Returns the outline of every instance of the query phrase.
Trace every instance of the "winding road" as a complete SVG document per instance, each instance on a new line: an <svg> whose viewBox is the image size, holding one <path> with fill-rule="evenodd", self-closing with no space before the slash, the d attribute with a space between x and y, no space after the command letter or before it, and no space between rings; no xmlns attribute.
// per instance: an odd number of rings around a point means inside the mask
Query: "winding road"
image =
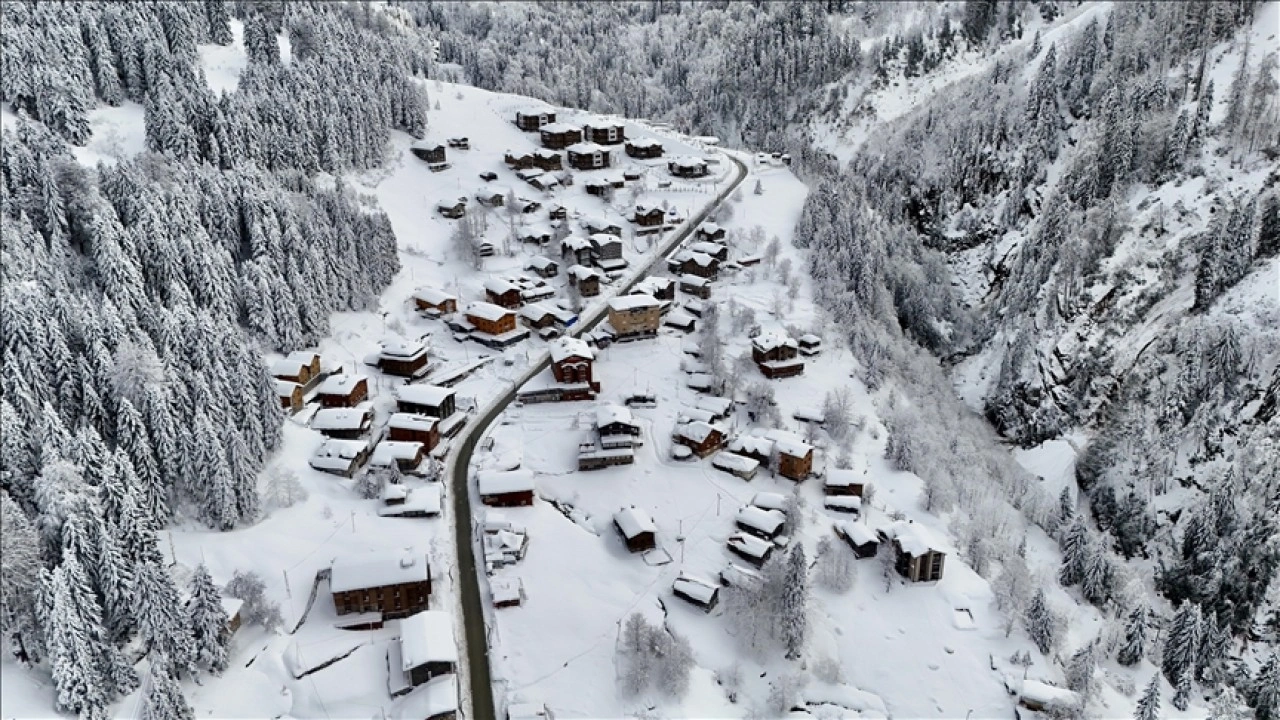
<svg viewBox="0 0 1280 720"><path fill-rule="evenodd" d="M463 715L470 720L497 720L490 670L484 608L480 590L477 556L482 550L474 530L469 482L469 469L476 445L486 430L514 399L520 387L550 365L549 353L543 352L537 361L479 413L477 418L466 426L447 457L445 472L450 486L454 524L460 603L464 628L463 632L471 708ZM706 206L668 239L666 245L626 281L588 313L569 334L578 336L593 329L607 316L607 298L626 294L662 262L741 185L748 175L745 164L727 152L717 150L736 167L737 177Z"/></svg>

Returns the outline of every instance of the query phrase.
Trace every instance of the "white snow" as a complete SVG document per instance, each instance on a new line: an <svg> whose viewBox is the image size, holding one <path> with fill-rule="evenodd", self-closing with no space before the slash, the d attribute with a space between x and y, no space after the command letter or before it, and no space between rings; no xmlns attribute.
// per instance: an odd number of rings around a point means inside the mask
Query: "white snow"
<svg viewBox="0 0 1280 720"><path fill-rule="evenodd" d="M459 656L453 630L453 617L448 612L427 610L404 618L399 621L402 670L407 672L413 668L432 662L456 663Z"/></svg>
<svg viewBox="0 0 1280 720"><path fill-rule="evenodd" d="M420 405L432 407L438 407L457 393L453 388L446 388L428 384L412 384L397 388L396 395L398 401L413 405Z"/></svg>
<svg viewBox="0 0 1280 720"><path fill-rule="evenodd" d="M428 558L407 553L401 555L377 553L364 553L359 555L343 555L333 560L330 573L330 589L334 592L344 592L354 590L375 588L407 583L420 582L431 579Z"/></svg>
<svg viewBox="0 0 1280 720"><path fill-rule="evenodd" d="M482 470L477 475L479 491L482 496L531 491L534 489L534 473L526 469L519 469L506 471Z"/></svg>
<svg viewBox="0 0 1280 720"><path fill-rule="evenodd" d="M643 533L656 533L657 529L652 519L646 514L634 507L627 507L615 514L614 519L622 533L627 539L632 539Z"/></svg>

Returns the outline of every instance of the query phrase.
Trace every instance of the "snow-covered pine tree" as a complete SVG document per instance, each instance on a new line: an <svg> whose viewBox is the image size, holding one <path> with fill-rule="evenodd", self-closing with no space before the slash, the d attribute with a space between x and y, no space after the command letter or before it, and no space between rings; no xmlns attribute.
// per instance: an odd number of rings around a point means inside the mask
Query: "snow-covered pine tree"
<svg viewBox="0 0 1280 720"><path fill-rule="evenodd" d="M808 605L809 588L808 567L802 544L796 543L787 556L786 577L780 605L779 629L788 659L798 659L806 639L808 628Z"/></svg>
<svg viewBox="0 0 1280 720"><path fill-rule="evenodd" d="M1137 704L1134 715L1134 720L1160 720L1160 673L1154 673Z"/></svg>
<svg viewBox="0 0 1280 720"><path fill-rule="evenodd" d="M1251 714L1239 692L1233 687L1223 683L1218 689L1212 700L1209 713L1206 720L1247 720L1251 719Z"/></svg>
<svg viewBox="0 0 1280 720"><path fill-rule="evenodd" d="M1175 693L1171 701L1172 706L1181 711L1185 711L1188 707L1192 689L1192 682L1193 670L1190 667L1182 672L1176 683L1174 683Z"/></svg>
<svg viewBox="0 0 1280 720"><path fill-rule="evenodd" d="M1058 573L1058 580L1064 586L1072 586L1082 582L1091 551L1089 533L1083 518L1076 517L1066 531L1061 542L1062 558L1062 564Z"/></svg>
<svg viewBox="0 0 1280 720"><path fill-rule="evenodd" d="M227 659L225 644L228 618L222 606L220 595L205 565L201 563L195 570L191 578L187 606L193 637L193 662L198 667L219 675L226 667Z"/></svg>
<svg viewBox="0 0 1280 720"><path fill-rule="evenodd" d="M1255 720L1280 720L1280 653L1272 652L1271 656L1259 670L1251 682L1247 698L1254 711Z"/></svg>
<svg viewBox="0 0 1280 720"><path fill-rule="evenodd" d="M172 663L175 672L183 671L191 666L192 652L190 620L184 612L171 576L162 566L154 562L142 562L137 565L135 585L139 631L148 649L164 653Z"/></svg>
<svg viewBox="0 0 1280 720"><path fill-rule="evenodd" d="M1047 655L1055 644L1055 629L1053 620L1043 588L1037 590L1024 614L1024 623L1028 633L1042 654Z"/></svg>
<svg viewBox="0 0 1280 720"><path fill-rule="evenodd" d="M1087 600L1094 605L1101 607L1110 601L1112 593L1113 571L1111 559L1105 549L1090 540L1087 551L1081 585L1082 592Z"/></svg>
<svg viewBox="0 0 1280 720"><path fill-rule="evenodd" d="M1125 626L1125 637L1116 658L1121 665L1132 666L1140 662L1145 656L1147 632L1147 620L1148 610L1145 604L1139 603L1128 614Z"/></svg>
<svg viewBox="0 0 1280 720"><path fill-rule="evenodd" d="M1078 693L1086 702L1095 692L1094 676L1097 665L1096 650L1097 640L1092 640L1075 652L1070 659L1067 669L1067 684L1070 689Z"/></svg>
<svg viewBox="0 0 1280 720"><path fill-rule="evenodd" d="M0 536L0 631L18 659L25 663L39 662L43 656L42 628L35 615L40 569L40 543L34 527L27 516L7 492L0 491L0 526L4 529Z"/></svg>
<svg viewBox="0 0 1280 720"><path fill-rule="evenodd" d="M1162 655L1161 668L1166 678L1176 686L1183 673L1194 672L1200 653L1201 631L1201 612L1199 606L1191 602L1184 602L1177 610L1171 624Z"/></svg>
<svg viewBox="0 0 1280 720"><path fill-rule="evenodd" d="M144 699L141 715L141 720L193 720L194 712L183 695L176 678L178 671L172 661L162 652L153 650L149 657L151 665L148 691Z"/></svg>
<svg viewBox="0 0 1280 720"><path fill-rule="evenodd" d="M56 691L56 705L61 711L78 713L82 717L105 717L105 707L108 701L108 693L98 667L86 620L78 611L78 604L72 596L77 590L73 589L67 579L67 564L78 562L72 558L48 577L46 590L51 596L51 618L57 618L56 622L49 622L48 652L53 683Z"/></svg>

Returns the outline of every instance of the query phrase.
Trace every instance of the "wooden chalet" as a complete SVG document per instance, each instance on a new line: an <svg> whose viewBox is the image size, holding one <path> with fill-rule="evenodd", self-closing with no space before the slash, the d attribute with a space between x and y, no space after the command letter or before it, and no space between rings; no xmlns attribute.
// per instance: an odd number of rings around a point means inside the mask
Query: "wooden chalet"
<svg viewBox="0 0 1280 720"><path fill-rule="evenodd" d="M534 476L532 471L523 469L505 471L491 470L481 470L476 474L481 502L486 505L500 507L526 506L532 505L534 496Z"/></svg>
<svg viewBox="0 0 1280 720"><path fill-rule="evenodd" d="M452 137L447 139L447 144L449 148L466 150L470 149L469 137L462 136L464 137Z"/></svg>
<svg viewBox="0 0 1280 720"><path fill-rule="evenodd" d="M875 557L879 547L879 536L865 524L861 522L845 522L841 521L834 523L835 534L847 543L858 559L865 559Z"/></svg>
<svg viewBox="0 0 1280 720"><path fill-rule="evenodd" d="M424 343L417 341L397 339L389 339L381 342L377 362L379 369L386 374L409 378L416 378L424 376L428 372L429 356L429 349Z"/></svg>
<svg viewBox="0 0 1280 720"><path fill-rule="evenodd" d="M457 298L451 294L434 288L418 288L412 295L417 310L428 314L443 315L451 314L457 312Z"/></svg>
<svg viewBox="0 0 1280 720"><path fill-rule="evenodd" d="M660 301L671 301L675 299L676 282L669 278L650 276L639 282L634 286L631 292L648 295Z"/></svg>
<svg viewBox="0 0 1280 720"><path fill-rule="evenodd" d="M1079 694L1071 690L1035 680L1025 679L1015 680L1010 690L1018 699L1018 705L1032 711L1045 714L1050 717L1071 717L1080 715L1085 704Z"/></svg>
<svg viewBox="0 0 1280 720"><path fill-rule="evenodd" d="M465 198L460 198L450 201L441 201L436 207L438 213L442 216L449 219L460 219L466 215L466 208L467 202Z"/></svg>
<svg viewBox="0 0 1280 720"><path fill-rule="evenodd" d="M569 167L578 170L591 170L607 168L611 165L610 152L604 147L595 143L587 143L579 142L569 145L565 148Z"/></svg>
<svg viewBox="0 0 1280 720"><path fill-rule="evenodd" d="M620 236L615 234L596 233L589 236L588 240L590 244L591 258L594 263L603 269L612 269L620 263L622 268L627 265L623 257L623 244Z"/></svg>
<svg viewBox="0 0 1280 720"><path fill-rule="evenodd" d="M608 198L613 191L613 187L611 182L604 178L589 178L583 183L586 194L597 197Z"/></svg>
<svg viewBox="0 0 1280 720"><path fill-rule="evenodd" d="M696 329L697 319L691 314L682 309L677 309L666 314L663 320L663 326L674 328L686 333L693 333Z"/></svg>
<svg viewBox="0 0 1280 720"><path fill-rule="evenodd" d="M365 440L329 438L313 454L309 461L310 466L319 471L350 478L354 477L367 463L371 453L370 443Z"/></svg>
<svg viewBox="0 0 1280 720"><path fill-rule="evenodd" d="M768 510L754 506L749 506L740 510L735 519L735 524L738 529L756 536L765 540L772 540L780 535L786 522L786 514L773 508Z"/></svg>
<svg viewBox="0 0 1280 720"><path fill-rule="evenodd" d="M584 298L599 296L600 288L600 271L594 268L590 268L580 264L574 264L567 270L570 285L576 288L580 296Z"/></svg>
<svg viewBox="0 0 1280 720"><path fill-rule="evenodd" d="M501 187L489 187L487 188L481 188L475 195L475 199L481 206L493 208L505 206L506 193Z"/></svg>
<svg viewBox="0 0 1280 720"><path fill-rule="evenodd" d="M895 554L895 568L901 576L912 582L924 582L940 580L943 574L946 553L934 539L927 529L910 521L899 521L879 531L884 538L892 541Z"/></svg>
<svg viewBox="0 0 1280 720"><path fill-rule="evenodd" d="M303 387L295 382L273 378L274 389L283 409L287 410L291 414L296 413L302 409L304 404L304 396Z"/></svg>
<svg viewBox="0 0 1280 720"><path fill-rule="evenodd" d="M608 120L602 118L593 120L583 125L582 130L584 140L601 145L611 145L620 144L625 141L625 125L620 122Z"/></svg>
<svg viewBox="0 0 1280 720"><path fill-rule="evenodd" d="M271 377L305 386L320 375L321 369L320 356L314 352L306 351L296 351L291 353L283 359L273 362L270 367Z"/></svg>
<svg viewBox="0 0 1280 720"><path fill-rule="evenodd" d="M695 240L699 241L714 242L718 243L724 241L726 237L726 229L714 222L708 221L701 224L695 231Z"/></svg>
<svg viewBox="0 0 1280 720"><path fill-rule="evenodd" d="M567 220L568 214L568 210L563 205L557 204L553 204L548 207L548 219L551 221L562 221Z"/></svg>
<svg viewBox="0 0 1280 720"><path fill-rule="evenodd" d="M451 417L456 411L456 393L453 389L422 383L404 385L396 388L397 408L399 412L422 415L443 419Z"/></svg>
<svg viewBox="0 0 1280 720"><path fill-rule="evenodd" d="M594 352L586 342L578 338L564 337L551 344L550 349L553 376L558 383L567 384L586 384L598 392L601 386L593 379Z"/></svg>
<svg viewBox="0 0 1280 720"><path fill-rule="evenodd" d="M387 426L387 439L393 441L421 443L429 453L438 445L440 437L439 430L440 419L426 415L411 413L397 412L390 416Z"/></svg>
<svg viewBox="0 0 1280 720"><path fill-rule="evenodd" d="M625 151L628 156L638 159L652 159L662 157L664 150L663 144L658 140L650 138L643 138L641 139L634 139L626 141L625 147Z"/></svg>
<svg viewBox="0 0 1280 720"><path fill-rule="evenodd" d="M458 661L458 646L454 637L452 616L448 612L424 610L400 619L401 635L398 646L401 663L400 669L406 676L410 685L416 687L442 675L451 675L455 672Z"/></svg>
<svg viewBox="0 0 1280 720"><path fill-rule="evenodd" d="M660 302L653 298L645 295L629 295L610 299L608 305L608 322L615 332L617 340L622 341L652 337L656 336L660 320Z"/></svg>
<svg viewBox="0 0 1280 720"><path fill-rule="evenodd" d="M426 556L406 556L398 558L390 555L368 553L369 554L343 556L334 560L329 570L329 583L336 613L341 616L356 613L380 613L383 619L401 618L426 609L431 591L432 573Z"/></svg>
<svg viewBox="0 0 1280 720"><path fill-rule="evenodd" d="M692 275L712 280L717 278L720 264L719 260L713 256L703 253L689 251L683 254L679 268L679 272L684 275Z"/></svg>
<svg viewBox="0 0 1280 720"><path fill-rule="evenodd" d="M613 522L614 526L622 537L629 551L633 553L644 552L655 548L657 528L652 519L646 514L632 506L621 510L614 515Z"/></svg>
<svg viewBox="0 0 1280 720"><path fill-rule="evenodd" d="M354 407L368 397L368 381L365 375L339 373L330 376L323 381L317 390L316 397L321 406L326 408L343 407Z"/></svg>
<svg viewBox="0 0 1280 720"><path fill-rule="evenodd" d="M536 132L546 125L556 122L556 112L548 107L532 107L515 112L515 124L520 130L528 132Z"/></svg>
<svg viewBox="0 0 1280 720"><path fill-rule="evenodd" d="M423 443L408 441L400 441L385 439L380 442L374 447L369 463L371 467L380 468L388 468L394 465L399 471L407 473L416 473L426 458L426 449Z"/></svg>
<svg viewBox="0 0 1280 720"><path fill-rule="evenodd" d="M490 277L485 280L484 285L487 302L502 308L512 309L519 308L523 303L521 289L517 284L502 278Z"/></svg>
<svg viewBox="0 0 1280 720"><path fill-rule="evenodd" d="M621 225L608 219L599 217L590 217L583 220L583 227L587 235L603 234L621 237L623 231Z"/></svg>
<svg viewBox="0 0 1280 720"><path fill-rule="evenodd" d="M592 244L588 238L578 235L572 235L562 239L560 247L562 259L573 264L588 265L592 264Z"/></svg>
<svg viewBox="0 0 1280 720"><path fill-rule="evenodd" d="M865 485L865 473L859 473L849 469L831 468L826 471L824 482L824 493L829 496L850 496L863 497Z"/></svg>
<svg viewBox="0 0 1280 720"><path fill-rule="evenodd" d="M571 124L558 122L542 126L539 130L542 147L548 150L563 150L568 147L582 142L583 134L580 127Z"/></svg>
<svg viewBox="0 0 1280 720"><path fill-rule="evenodd" d="M559 264L552 259L542 256L535 256L526 263L525 269L530 271L543 278L551 278L558 276Z"/></svg>
<svg viewBox="0 0 1280 720"><path fill-rule="evenodd" d="M494 608L514 607L522 605L525 595L524 585L521 579L517 577L494 577L489 580Z"/></svg>
<svg viewBox="0 0 1280 720"><path fill-rule="evenodd" d="M632 222L640 227L647 228L662 228L665 218L665 211L660 207L637 204L633 211Z"/></svg>
<svg viewBox="0 0 1280 720"><path fill-rule="evenodd" d="M711 256L722 263L728 260L728 247L719 243L708 241L697 241L687 246L691 252L702 253Z"/></svg>
<svg viewBox="0 0 1280 720"><path fill-rule="evenodd" d="M672 588L673 594L700 608L705 612L711 612L719 601L719 586L715 583L695 576L682 573L674 582Z"/></svg>
<svg viewBox="0 0 1280 720"><path fill-rule="evenodd" d="M500 349L521 341L530 335L527 329L517 327L517 317L514 311L488 302L474 302L465 307L463 314L467 321L474 329L471 338L491 348Z"/></svg>
<svg viewBox="0 0 1280 720"><path fill-rule="evenodd" d="M779 474L795 481L801 481L807 478L812 471L814 448L792 433L781 430L770 430L765 437L773 442L773 447Z"/></svg>
<svg viewBox="0 0 1280 720"><path fill-rule="evenodd" d="M317 411L311 418L310 427L328 437L333 438L353 440L358 439L368 434L372 426L373 416L372 410L367 408L328 408Z"/></svg>
<svg viewBox="0 0 1280 720"><path fill-rule="evenodd" d="M797 340L800 354L806 356L817 356L821 351L822 341L820 337L811 333L803 335Z"/></svg>
<svg viewBox="0 0 1280 720"><path fill-rule="evenodd" d="M739 532L732 535L727 539L726 546L729 551L738 556L756 568L762 567L771 556L774 548L774 543L760 538L754 535Z"/></svg>
<svg viewBox="0 0 1280 720"><path fill-rule="evenodd" d="M227 620L223 631L221 634L224 643L239 630L242 623L242 616L243 600L236 598L222 597L220 599L222 608Z"/></svg>
<svg viewBox="0 0 1280 720"><path fill-rule="evenodd" d="M683 293L701 299L710 299L712 284L707 278L691 274L681 275L679 282L679 290Z"/></svg>
<svg viewBox="0 0 1280 720"><path fill-rule="evenodd" d="M673 441L677 443L688 446L697 457L706 457L723 447L725 437L723 431L707 422L696 421L675 426Z"/></svg>
<svg viewBox="0 0 1280 720"><path fill-rule="evenodd" d="M705 177L710 174L709 166L707 162L699 158L673 158L668 161L668 171L673 177L691 179Z"/></svg>
<svg viewBox="0 0 1280 720"><path fill-rule="evenodd" d="M445 145L432 141L418 140L411 144L410 150L413 155L422 160L432 164L446 163L446 149Z"/></svg>
<svg viewBox="0 0 1280 720"><path fill-rule="evenodd" d="M752 342L752 359L765 377L771 379L792 377L802 374L804 369L804 362L798 358L798 342L780 333L771 332L758 335Z"/></svg>

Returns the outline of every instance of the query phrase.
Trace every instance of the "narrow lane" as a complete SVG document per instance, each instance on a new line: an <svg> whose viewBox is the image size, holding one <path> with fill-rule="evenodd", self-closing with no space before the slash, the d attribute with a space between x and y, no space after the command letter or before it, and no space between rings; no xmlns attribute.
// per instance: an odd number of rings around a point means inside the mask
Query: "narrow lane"
<svg viewBox="0 0 1280 720"><path fill-rule="evenodd" d="M497 720L489 661L484 609L480 592L477 555L481 552L474 530L468 478L470 464L476 445L488 427L510 404L523 384L550 365L549 354L544 352L538 361L517 379L476 418L467 424L447 458L445 472L449 482L455 533L455 552L458 568L457 579L464 629L465 660L468 671L471 705L466 716L469 720ZM615 295L624 295L662 263L740 186L747 176L746 166L734 156L721 152L737 169L737 178L667 241L667 245L616 291ZM595 328L607 315L607 300L579 322L569 335L578 336Z"/></svg>

